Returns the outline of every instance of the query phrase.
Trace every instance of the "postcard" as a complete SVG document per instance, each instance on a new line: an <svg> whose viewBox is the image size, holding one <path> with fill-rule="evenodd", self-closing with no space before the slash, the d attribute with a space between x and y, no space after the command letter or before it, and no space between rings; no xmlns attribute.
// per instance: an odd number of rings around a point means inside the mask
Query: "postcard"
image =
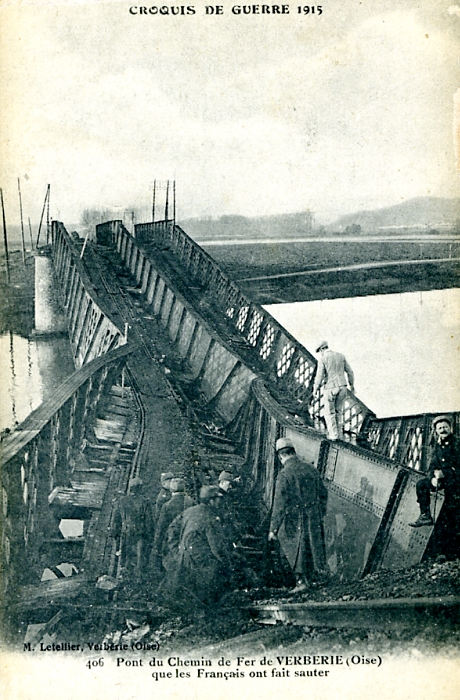
<svg viewBox="0 0 460 700"><path fill-rule="evenodd" d="M324 0L312 3L138 3L128 0L3 0L0 4L1 120L3 128L1 177L0 334L2 476L2 615L0 676L5 698L188 697L254 697L451 698L458 684L458 460L460 429L458 392L460 215L460 90L457 82L460 6L456 1Z"/></svg>

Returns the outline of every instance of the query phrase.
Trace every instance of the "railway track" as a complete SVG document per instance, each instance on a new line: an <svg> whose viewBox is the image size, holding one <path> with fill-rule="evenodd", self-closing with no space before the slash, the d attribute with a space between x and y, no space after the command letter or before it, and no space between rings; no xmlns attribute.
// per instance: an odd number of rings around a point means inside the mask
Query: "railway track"
<svg viewBox="0 0 460 700"><path fill-rule="evenodd" d="M275 625L279 624L314 627L327 627L339 629L386 629L393 630L422 627L435 623L454 627L458 626L460 618L460 596L404 598L345 601L298 603L281 602L274 604L262 604L249 607L249 613L255 622L265 625Z"/></svg>

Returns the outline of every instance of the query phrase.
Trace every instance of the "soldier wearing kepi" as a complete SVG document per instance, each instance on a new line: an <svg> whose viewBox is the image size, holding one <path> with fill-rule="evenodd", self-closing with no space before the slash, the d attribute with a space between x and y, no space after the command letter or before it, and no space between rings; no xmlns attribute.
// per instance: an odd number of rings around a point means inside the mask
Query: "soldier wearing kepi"
<svg viewBox="0 0 460 700"><path fill-rule="evenodd" d="M170 480L170 487L171 495L170 499L165 501L161 509L159 517L156 526L152 555L152 564L155 572L160 572L162 568L162 554L165 543L167 530L172 521L187 508L193 505L193 500L185 492L185 480L182 478L174 478Z"/></svg>
<svg viewBox="0 0 460 700"><path fill-rule="evenodd" d="M409 524L413 527L429 526L434 524L430 509L431 493L442 489L444 493L444 504L436 527L443 532L443 548L446 553L455 555L458 548L458 508L460 504L459 470L460 445L458 439L452 434L452 422L450 417L446 415L440 415L434 418L432 425L435 434L436 442L431 458L428 475L417 482L416 487L417 499L420 509L420 515L416 521Z"/></svg>
<svg viewBox="0 0 460 700"><path fill-rule="evenodd" d="M186 604L190 609L197 603L208 605L215 603L227 587L232 575L231 547L225 535L219 516L218 502L220 498L218 486L201 486L199 497L200 503L185 510L182 516L179 549L175 563L162 585L163 592L167 592L169 598ZM170 528L176 523L175 519Z"/></svg>
<svg viewBox="0 0 460 700"><path fill-rule="evenodd" d="M329 349L327 341L322 341L315 351L320 354L313 389L314 394L318 391L323 382L325 382L325 417L329 440L343 439L343 433L341 409L347 394L347 377L350 391L354 392L354 374L344 355Z"/></svg>
<svg viewBox="0 0 460 700"><path fill-rule="evenodd" d="M170 483L174 476L173 472L165 472L161 473L160 480L161 488L158 494L156 499L154 513L155 521L157 521L160 515L162 507L171 497Z"/></svg>
<svg viewBox="0 0 460 700"><path fill-rule="evenodd" d="M281 438L276 441L275 449L282 466L276 481L274 501L268 537L269 541L278 538L282 549L297 580L297 584L292 592L301 592L307 588L310 580L327 578L323 523L327 501L327 490L317 470L297 456L292 442L286 438Z"/></svg>
<svg viewBox="0 0 460 700"><path fill-rule="evenodd" d="M119 502L114 514L112 535L116 541L120 541L121 566L125 577L135 576L140 577L147 558L147 551L150 546L153 533L153 524L151 502L142 492L144 482L137 477L130 482L130 493L122 497Z"/></svg>

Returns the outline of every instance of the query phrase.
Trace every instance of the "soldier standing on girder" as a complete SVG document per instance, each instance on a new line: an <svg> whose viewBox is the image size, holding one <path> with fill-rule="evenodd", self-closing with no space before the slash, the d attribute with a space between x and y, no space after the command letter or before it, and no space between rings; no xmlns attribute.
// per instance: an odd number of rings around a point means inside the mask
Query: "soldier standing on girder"
<svg viewBox="0 0 460 700"><path fill-rule="evenodd" d="M354 374L344 355L329 349L327 341L322 341L315 351L320 354L314 383L313 394L317 392L324 381L325 383L325 417L329 440L343 439L342 412L342 406L347 394L347 377L350 391L354 392Z"/></svg>

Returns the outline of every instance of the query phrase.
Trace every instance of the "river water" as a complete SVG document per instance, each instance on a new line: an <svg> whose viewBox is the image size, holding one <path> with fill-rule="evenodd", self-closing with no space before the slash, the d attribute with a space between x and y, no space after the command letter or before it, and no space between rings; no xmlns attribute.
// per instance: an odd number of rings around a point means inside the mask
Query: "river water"
<svg viewBox="0 0 460 700"><path fill-rule="evenodd" d="M430 412L447 412L460 410L459 382L460 378L460 288L430 291L313 301L288 304L271 305L264 307L312 353L322 340L327 340L330 347L345 354L355 373L355 388L357 396L380 417L385 417Z"/></svg>
<svg viewBox="0 0 460 700"><path fill-rule="evenodd" d="M44 400L48 398L59 384L74 371L74 367L71 354L70 346L67 336L58 336L54 338L38 339L31 339L9 332L0 335L0 382L2 398L0 405L0 430L13 427L16 421L20 423Z"/></svg>
<svg viewBox="0 0 460 700"><path fill-rule="evenodd" d="M346 355L355 373L355 387L358 397L380 417L459 410L460 289L431 291L303 302L266 306L267 310L311 352L325 338L331 346ZM0 407L0 429L14 426L15 421L22 422L74 369L68 339L64 336L48 339L28 339L12 333L0 335L0 378L2 390L2 401Z"/></svg>

